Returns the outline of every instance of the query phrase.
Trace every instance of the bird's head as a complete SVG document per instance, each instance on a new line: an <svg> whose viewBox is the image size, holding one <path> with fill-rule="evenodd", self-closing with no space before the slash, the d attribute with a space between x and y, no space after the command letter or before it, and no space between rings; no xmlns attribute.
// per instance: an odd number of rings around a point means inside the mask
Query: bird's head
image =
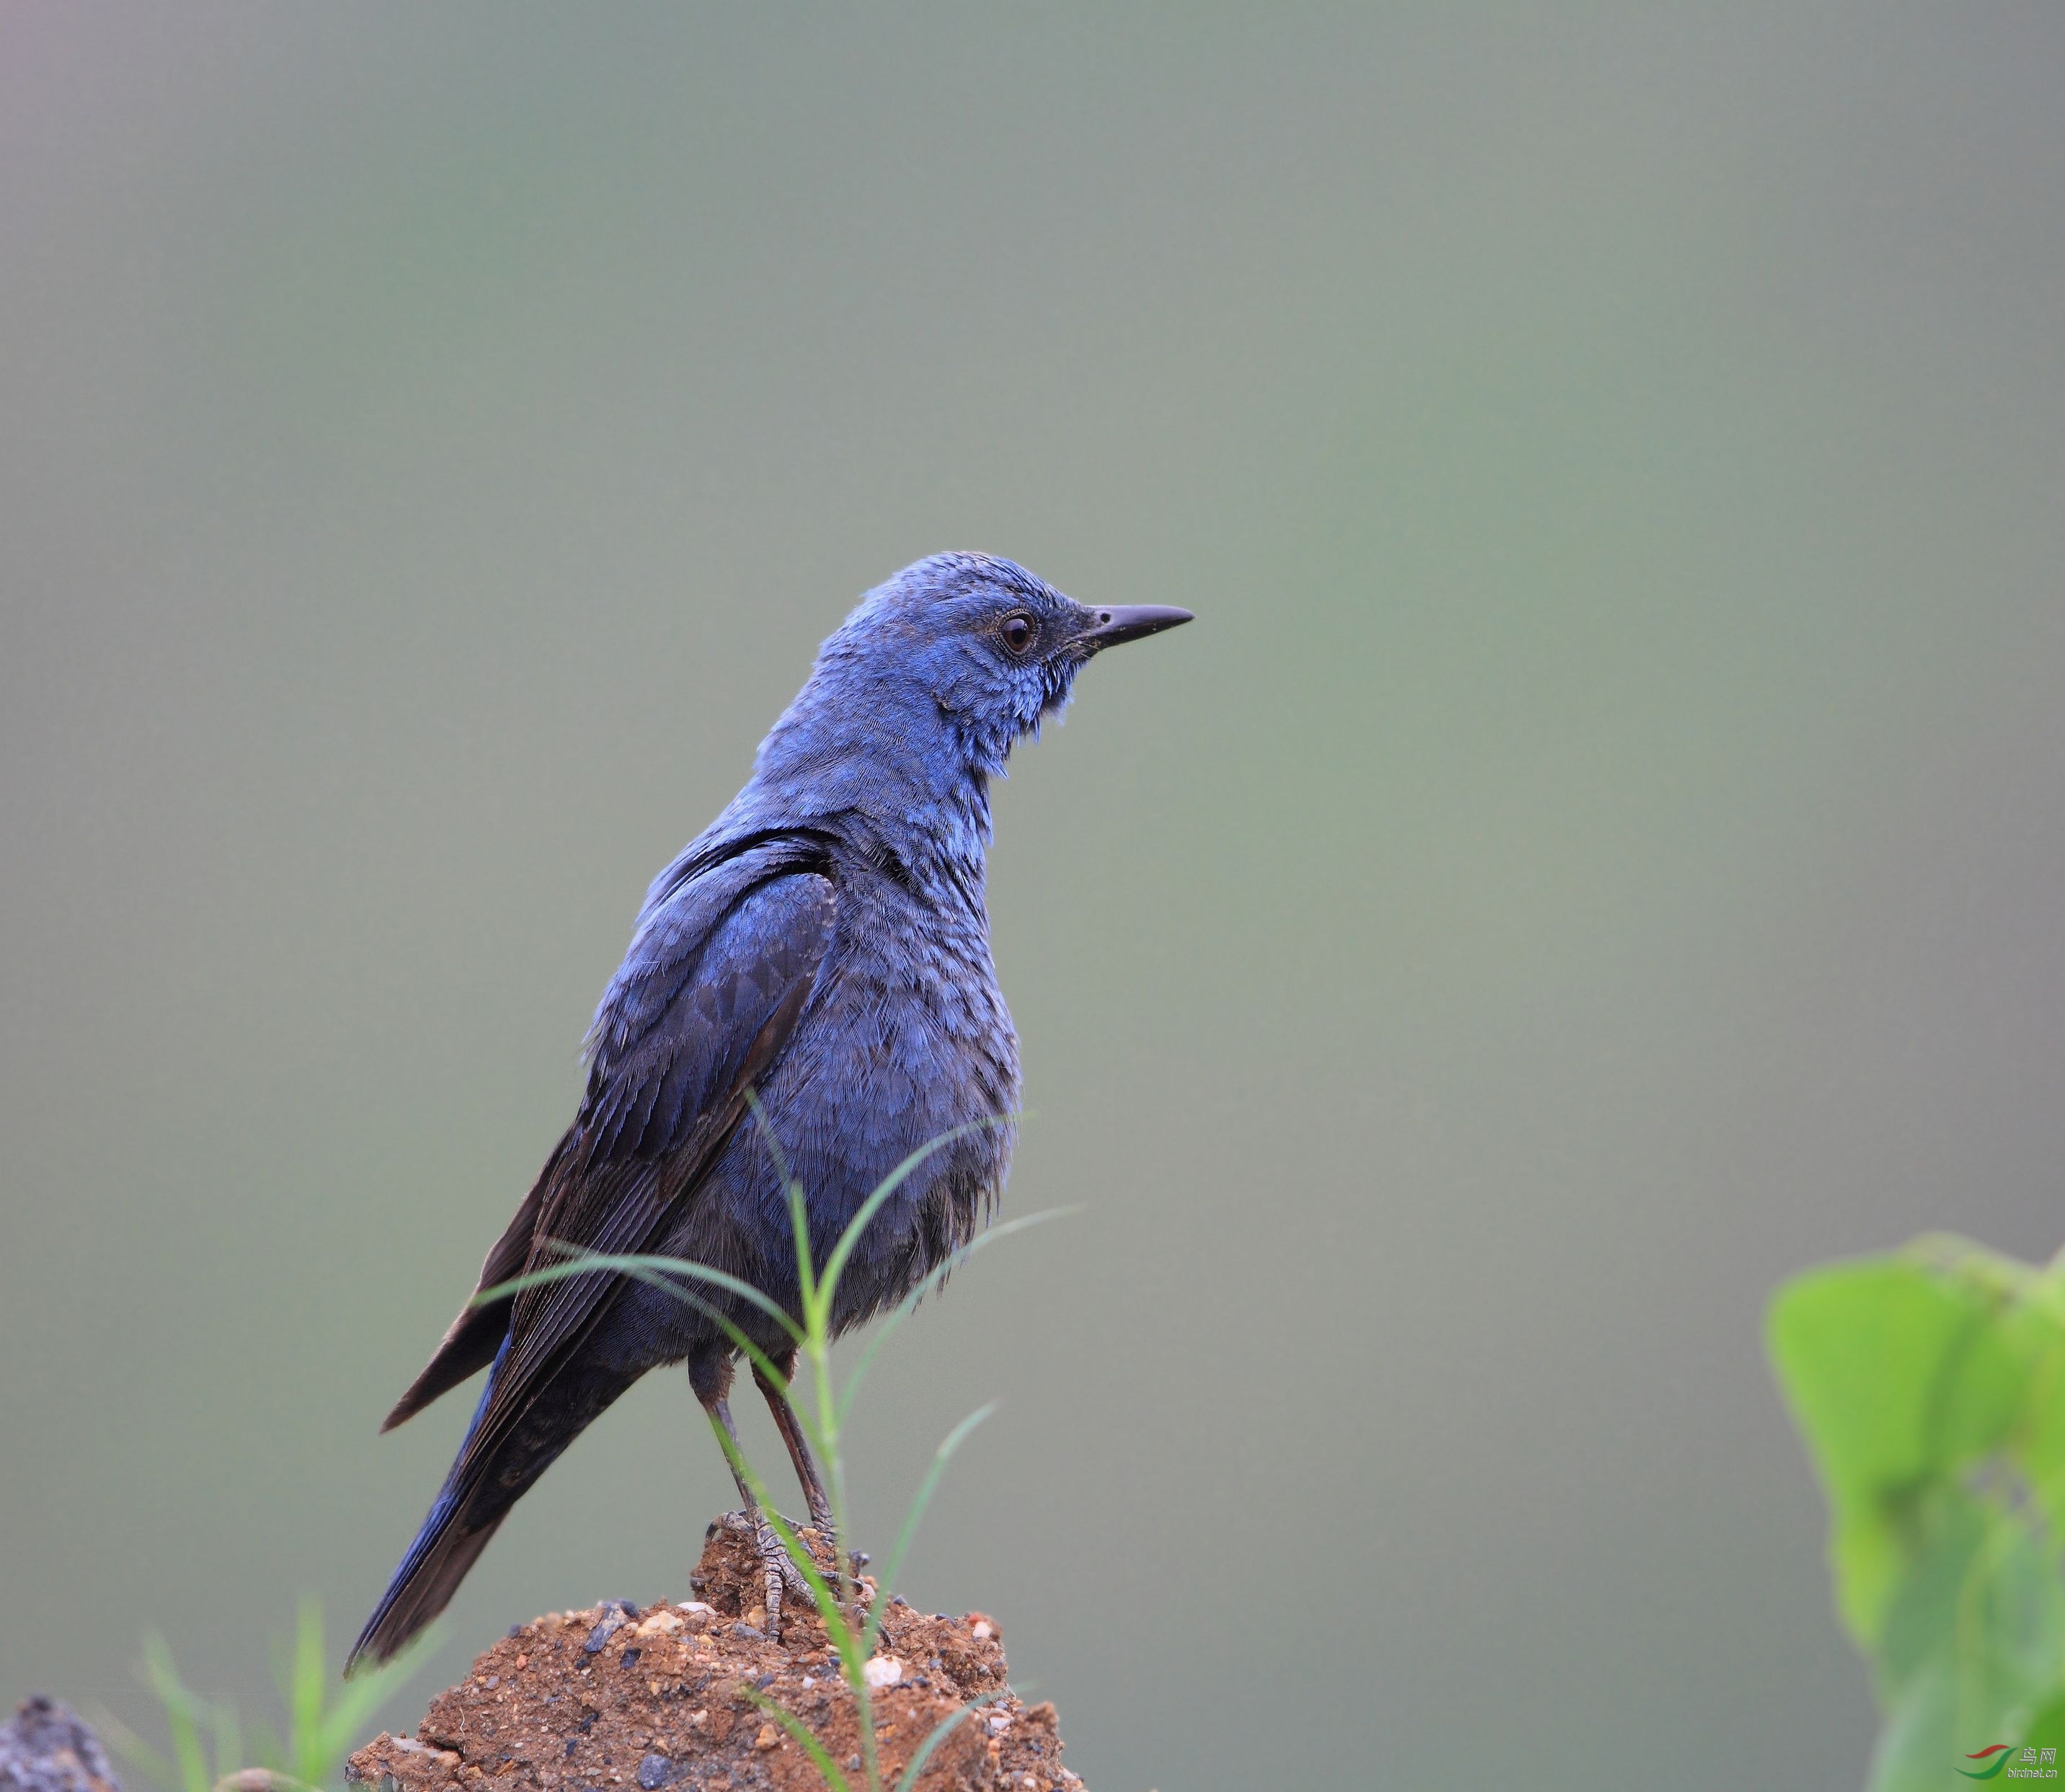
<svg viewBox="0 0 2065 1792"><path fill-rule="evenodd" d="M913 698L944 738L966 754L969 770L999 773L1012 743L1066 706L1077 672L1100 650L1186 623L1190 612L1162 606L1094 607L1081 605L1010 560L973 553L949 552L918 561L870 593L823 646L819 676ZM894 726L895 704L882 721Z"/></svg>

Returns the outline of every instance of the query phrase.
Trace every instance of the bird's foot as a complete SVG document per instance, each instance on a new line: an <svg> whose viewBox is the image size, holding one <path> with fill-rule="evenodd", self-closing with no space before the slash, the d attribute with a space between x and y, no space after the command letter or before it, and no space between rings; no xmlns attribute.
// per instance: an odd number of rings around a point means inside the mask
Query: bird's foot
<svg viewBox="0 0 2065 1792"><path fill-rule="evenodd" d="M860 1585L862 1572L871 1559L867 1553L858 1550L839 1551L839 1534L828 1506L812 1500L810 1526L814 1535L806 1535L806 1539L828 1583L842 1600ZM843 1591L836 1583L843 1562L846 1584Z"/></svg>
<svg viewBox="0 0 2065 1792"><path fill-rule="evenodd" d="M782 1608L786 1596L797 1598L806 1611L815 1609L814 1596L808 1582L782 1543L773 1525L755 1511L740 1511L725 1514L716 1523L735 1533L751 1535L762 1567L766 1635L774 1640L780 1638ZM802 1527L784 1519L785 1524L807 1547L810 1540Z"/></svg>

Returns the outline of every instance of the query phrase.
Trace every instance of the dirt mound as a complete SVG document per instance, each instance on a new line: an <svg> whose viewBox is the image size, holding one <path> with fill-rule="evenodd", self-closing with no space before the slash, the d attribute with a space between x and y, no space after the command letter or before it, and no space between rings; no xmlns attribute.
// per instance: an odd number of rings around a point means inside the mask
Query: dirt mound
<svg viewBox="0 0 2065 1792"><path fill-rule="evenodd" d="M384 1792L696 1792L709 1788L803 1792L824 1784L806 1752L747 1696L748 1688L797 1717L861 1785L855 1705L816 1614L786 1608L779 1643L764 1635L758 1568L748 1537L718 1527L690 1580L694 1601L641 1609L623 1602L537 1618L479 1656L467 1680L433 1699L414 1739L384 1734L351 1756L347 1778ZM1008 1691L999 1628L983 1615L927 1616L892 1599L871 1672L875 1729L885 1782L895 1786L910 1758L941 1721L977 1697L988 1701L960 1721L932 1754L918 1783L924 1792L1075 1792L1084 1782L1064 1767L1053 1705L1026 1706Z"/></svg>

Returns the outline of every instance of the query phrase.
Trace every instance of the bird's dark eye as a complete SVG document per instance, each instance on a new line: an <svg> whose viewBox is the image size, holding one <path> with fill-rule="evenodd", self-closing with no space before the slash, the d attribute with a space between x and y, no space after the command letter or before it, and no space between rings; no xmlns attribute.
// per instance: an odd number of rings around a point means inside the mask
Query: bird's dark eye
<svg viewBox="0 0 2065 1792"><path fill-rule="evenodd" d="M1012 614L1003 623L1000 631L1002 641L1013 655L1022 655L1028 649L1033 641L1036 631L1032 619L1028 616L1021 613Z"/></svg>

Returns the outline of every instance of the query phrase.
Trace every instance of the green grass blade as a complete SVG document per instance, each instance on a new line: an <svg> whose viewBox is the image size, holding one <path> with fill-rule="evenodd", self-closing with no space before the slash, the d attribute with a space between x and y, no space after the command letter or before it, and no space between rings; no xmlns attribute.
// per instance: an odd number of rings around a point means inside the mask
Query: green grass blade
<svg viewBox="0 0 2065 1792"><path fill-rule="evenodd" d="M1045 1210L992 1226L929 1272L889 1313L878 1321L851 1370L836 1408L837 1422L843 1428L862 1381L884 1341L912 1313L925 1296L937 1288L953 1271L980 1249L999 1240L1050 1220L1081 1212L1080 1204Z"/></svg>
<svg viewBox="0 0 2065 1792"><path fill-rule="evenodd" d="M257 1764L269 1769L283 1771L288 1758L286 1748L265 1719L261 1717L254 1721L251 1727L250 1740L252 1752Z"/></svg>
<svg viewBox="0 0 2065 1792"><path fill-rule="evenodd" d="M802 1184L793 1175L778 1139L754 1088L749 1086L744 1094L760 1135L776 1170L779 1183L785 1189L795 1232L795 1245L801 1299L807 1313L814 1296L814 1275L810 1252Z"/></svg>
<svg viewBox="0 0 2065 1792"><path fill-rule="evenodd" d="M232 1705L224 1703L216 1705L212 1713L215 1754L214 1770L217 1780L239 1772L244 1765L241 1729L237 1712Z"/></svg>
<svg viewBox="0 0 2065 1792"><path fill-rule="evenodd" d="M832 1792L850 1792L846 1778L821 1741L798 1719L756 1687L744 1683L740 1689L751 1704L768 1714L805 1750Z"/></svg>
<svg viewBox="0 0 2065 1792"><path fill-rule="evenodd" d="M975 1121L952 1128L930 1140L905 1158L867 1197L843 1232L818 1277L827 1307L846 1264L869 1222L921 1163L941 1147L984 1127L1009 1124L1012 1116Z"/></svg>
<svg viewBox="0 0 2065 1792"><path fill-rule="evenodd" d="M725 1456L809 1588L815 1606L836 1645L851 1633L836 1597L818 1567L813 1555L775 1508L763 1480L713 1414L710 1426ZM843 1661L849 1652L841 1646Z"/></svg>
<svg viewBox="0 0 2065 1792"><path fill-rule="evenodd" d="M88 1711L94 1728L125 1759L155 1784L169 1787L178 1782L178 1771L172 1763L143 1741L142 1738L105 1706L93 1706Z"/></svg>
<svg viewBox="0 0 2065 1792"><path fill-rule="evenodd" d="M744 1092L746 1102L777 1172L778 1179L785 1187L794 1180L786 1155L756 1089L749 1083Z"/></svg>
<svg viewBox="0 0 2065 1792"><path fill-rule="evenodd" d="M897 1792L915 1792L919 1778L929 1759L954 1727L984 1705L1004 1697L1004 1689L1000 1689L970 1701L938 1723L912 1756L898 1783Z"/></svg>
<svg viewBox="0 0 2065 1792"><path fill-rule="evenodd" d="M360 1735L374 1712L418 1667L436 1645L426 1635L424 1643L370 1670L359 1673L346 1681L326 1720L325 1749L336 1754L340 1739L347 1745L341 1752L348 1754L350 1740Z"/></svg>
<svg viewBox="0 0 2065 1792"><path fill-rule="evenodd" d="M804 1188L800 1181L790 1181L786 1186L799 1285L800 1301L805 1313L806 1330L822 1329L822 1317L817 1312L818 1291L811 1260L808 1216Z"/></svg>
<svg viewBox="0 0 2065 1792"><path fill-rule="evenodd" d="M326 1761L340 1763L365 1733L375 1712L435 1652L444 1638L442 1624L434 1624L414 1638L402 1651L386 1662L362 1669L342 1683L325 1717L322 1745ZM321 1776L326 1782L332 1774Z"/></svg>
<svg viewBox="0 0 2065 1792"><path fill-rule="evenodd" d="M996 1409L991 1402L968 1416L942 1441L911 1505L878 1584L877 1598L863 1630L863 1640L870 1653L880 1628L880 1620L922 1516L936 1491L948 1462L966 1438Z"/></svg>
<svg viewBox="0 0 2065 1792"><path fill-rule="evenodd" d="M310 1595L299 1602L289 1687L289 1754L286 1768L290 1776L306 1782L320 1782L332 1765L321 1757L328 1677L325 1660L323 1617L319 1600Z"/></svg>
<svg viewBox="0 0 2065 1792"><path fill-rule="evenodd" d="M683 1277L709 1284L748 1301L773 1318L800 1345L803 1333L794 1318L764 1292L738 1278L701 1264L658 1255L587 1253L556 1240L545 1240L544 1246L568 1252L561 1261L525 1273L475 1294L468 1303L471 1307L488 1304L544 1284L591 1272L614 1272L677 1293L671 1278Z"/></svg>
<svg viewBox="0 0 2065 1792"><path fill-rule="evenodd" d="M169 1647L162 1636L153 1633L144 1640L144 1665L148 1683L165 1711L181 1792L210 1792L212 1782L200 1740L197 1720L202 1704L180 1681Z"/></svg>
<svg viewBox="0 0 2065 1792"><path fill-rule="evenodd" d="M819 1454L830 1454L827 1440L800 1404L790 1398L790 1380L772 1359L728 1316L685 1288L669 1285L665 1291L696 1309L724 1332L730 1343L774 1385L805 1432L806 1438Z"/></svg>

